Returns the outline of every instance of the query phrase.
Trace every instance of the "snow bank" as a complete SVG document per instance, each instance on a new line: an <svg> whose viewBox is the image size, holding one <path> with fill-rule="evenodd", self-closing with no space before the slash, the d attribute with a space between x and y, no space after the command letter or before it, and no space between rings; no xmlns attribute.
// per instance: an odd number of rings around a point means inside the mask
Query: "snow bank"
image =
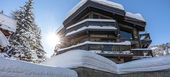
<svg viewBox="0 0 170 77"><path fill-rule="evenodd" d="M0 30L0 46L5 47L9 45L9 41L8 40L2 32Z"/></svg>
<svg viewBox="0 0 170 77"><path fill-rule="evenodd" d="M0 77L78 77L76 72L72 70L62 68L54 67L56 68L44 66L28 63L14 60L11 60L0 58Z"/></svg>
<svg viewBox="0 0 170 77"><path fill-rule="evenodd" d="M14 19L13 19L9 17L2 14L0 14L0 26L1 24L0 28L13 32L17 31L16 30L16 25L17 27L16 22Z"/></svg>
<svg viewBox="0 0 170 77"><path fill-rule="evenodd" d="M90 0L92 1L103 5L115 8L119 9L124 10L124 9L123 5L110 1L106 0ZM68 18L81 7L89 0L81 0L77 5L72 8L74 9L71 9L68 13L68 14L65 18L65 20Z"/></svg>
<svg viewBox="0 0 170 77"><path fill-rule="evenodd" d="M128 62L123 64L119 64L118 66L119 70L119 73L126 73L137 72L156 71L168 69L170 69L170 63L169 58L170 60L170 55L168 56L156 57L152 58L148 58L140 60L132 61L133 62Z"/></svg>
<svg viewBox="0 0 170 77"><path fill-rule="evenodd" d="M100 71L105 71L109 72L116 73L117 67L116 63L113 62L108 59L101 56L97 55L94 53L83 50L71 50L73 51L69 51L60 55L54 57L49 60L48 60L42 64L45 65L56 67L72 68L85 67L95 69L102 70Z"/></svg>
<svg viewBox="0 0 170 77"><path fill-rule="evenodd" d="M140 20L145 21L144 17L139 13L133 14L135 13L127 12L126 11L126 16L132 18L134 18Z"/></svg>
<svg viewBox="0 0 170 77"><path fill-rule="evenodd" d="M9 56L5 53L0 53L0 58L4 58Z"/></svg>
<svg viewBox="0 0 170 77"><path fill-rule="evenodd" d="M72 50L65 53L58 55L47 61L42 64L55 67L73 68L81 67L85 67L94 69L108 72L113 73L119 74L123 74L137 72L143 72L156 71L170 69L170 60L169 62L170 56L157 57L144 59L133 61L126 63L121 64L117 64L112 61L108 59L98 55L94 53L83 50Z"/></svg>

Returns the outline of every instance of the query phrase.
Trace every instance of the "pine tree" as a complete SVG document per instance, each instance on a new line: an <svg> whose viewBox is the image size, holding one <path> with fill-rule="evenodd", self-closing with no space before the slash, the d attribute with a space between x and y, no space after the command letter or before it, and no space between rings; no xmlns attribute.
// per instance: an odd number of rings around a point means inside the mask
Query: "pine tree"
<svg viewBox="0 0 170 77"><path fill-rule="evenodd" d="M14 17L17 21L17 29L15 33L11 36L10 41L11 44L14 49L15 47L15 51L13 51L12 57L16 58L17 59L26 61L31 62L37 63L45 60L45 53L41 44L41 33L40 29L35 23L33 14L32 10L33 8L32 6L33 0L29 0L22 8L21 6L21 9L15 12L14 13Z"/></svg>

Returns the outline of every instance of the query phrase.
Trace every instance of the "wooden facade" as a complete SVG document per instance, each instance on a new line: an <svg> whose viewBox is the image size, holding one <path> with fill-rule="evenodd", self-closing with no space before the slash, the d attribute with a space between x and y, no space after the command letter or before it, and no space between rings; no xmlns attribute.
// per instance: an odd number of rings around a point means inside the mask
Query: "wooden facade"
<svg viewBox="0 0 170 77"><path fill-rule="evenodd" d="M113 60L118 62L116 63L120 63L129 61L133 60L133 56L151 56L149 53L152 53L151 52L148 48L147 50L145 49L152 43L149 33L140 34L140 33L145 31L146 22L142 20L133 18L133 17L126 16L126 11L124 10L111 7L98 3L88 0L85 4L80 7L71 15L66 19L65 20L63 24L64 26L56 33L60 35L63 40L61 44L56 46L55 50L56 54L60 54L68 51L74 49L81 49L97 53L98 54L106 57ZM148 55L142 55L147 52ZM130 41L130 44L125 43ZM143 50L142 52L142 48L146 48ZM136 49L137 50L132 50L132 49Z"/></svg>

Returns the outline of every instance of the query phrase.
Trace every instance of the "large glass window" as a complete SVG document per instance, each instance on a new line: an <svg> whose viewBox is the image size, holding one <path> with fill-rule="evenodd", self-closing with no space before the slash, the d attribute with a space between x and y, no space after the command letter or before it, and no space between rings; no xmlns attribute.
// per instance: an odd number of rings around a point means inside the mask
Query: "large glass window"
<svg viewBox="0 0 170 77"><path fill-rule="evenodd" d="M121 39L125 39L129 40L132 39L132 33L125 31L120 31L120 37Z"/></svg>

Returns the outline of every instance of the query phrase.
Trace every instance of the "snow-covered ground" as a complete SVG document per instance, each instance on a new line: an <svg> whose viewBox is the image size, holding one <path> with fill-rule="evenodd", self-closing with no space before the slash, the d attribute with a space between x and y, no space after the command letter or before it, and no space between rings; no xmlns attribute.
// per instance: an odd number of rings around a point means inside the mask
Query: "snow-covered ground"
<svg viewBox="0 0 170 77"><path fill-rule="evenodd" d="M103 71L109 72L111 73L122 74L136 72L141 72L156 71L168 69L170 69L170 60L169 62L170 56L166 56L150 58L143 59L129 62L121 64L117 64L112 61L108 59L98 55L94 53L83 50L72 50L67 52L54 57L50 59L43 63L41 64L54 67L57 67L70 68L85 67L90 68Z"/></svg>
<svg viewBox="0 0 170 77"><path fill-rule="evenodd" d="M55 67L50 67L39 65L28 63L14 60L10 60L2 58L0 58L0 77L78 77L76 72L72 70L63 68L56 67L54 68Z"/></svg>
<svg viewBox="0 0 170 77"><path fill-rule="evenodd" d="M170 53L170 43L165 43L163 44L150 46L149 48L152 49L154 57L155 56L160 56L169 55Z"/></svg>

